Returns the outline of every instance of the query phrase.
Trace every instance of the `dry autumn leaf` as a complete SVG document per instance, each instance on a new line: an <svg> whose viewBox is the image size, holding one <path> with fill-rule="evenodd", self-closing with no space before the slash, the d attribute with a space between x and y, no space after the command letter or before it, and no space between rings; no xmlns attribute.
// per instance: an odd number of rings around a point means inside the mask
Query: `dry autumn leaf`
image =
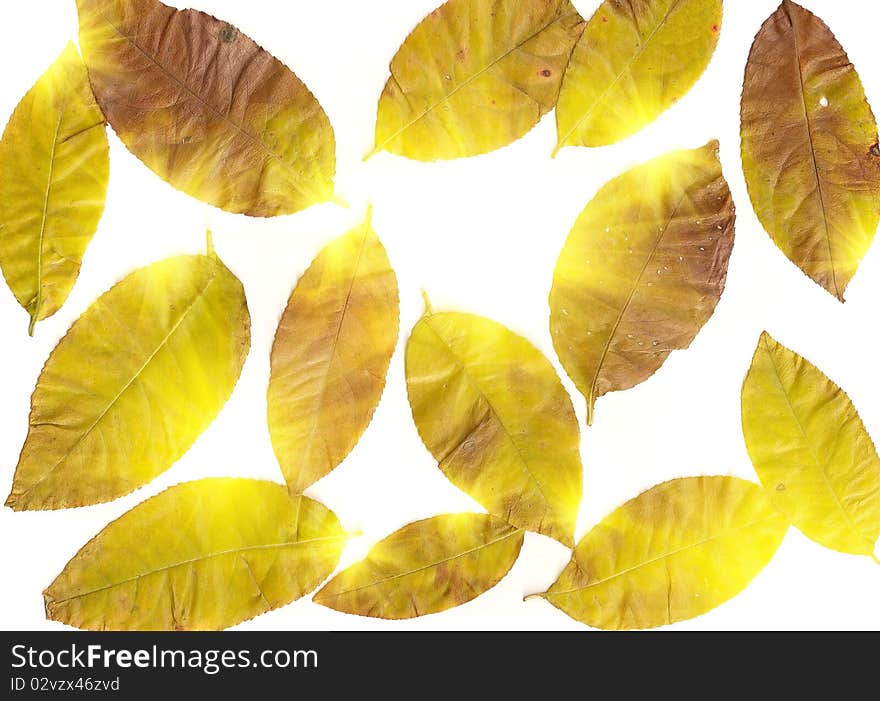
<svg viewBox="0 0 880 701"><path fill-rule="evenodd" d="M556 103L562 77L574 46L583 29L583 21L568 0L450 0L426 17L409 35L390 64L391 75L379 100L374 153L383 150L413 159L427 161L474 156L500 148L527 134Z"/></svg>
<svg viewBox="0 0 880 701"><path fill-rule="evenodd" d="M804 534L826 547L848 553L873 556L880 533L880 461L873 443L849 397L816 367L764 333L761 337L742 390L742 422L747 448L759 477L776 504Z"/></svg>
<svg viewBox="0 0 880 701"><path fill-rule="evenodd" d="M547 535L571 546L582 493L582 472L579 451L579 429L571 402L550 362L529 341L496 322L476 315L456 313L433 313L429 310L414 328L406 348L406 376L410 405L420 436L448 479L496 516L515 526Z"/></svg>
<svg viewBox="0 0 880 701"><path fill-rule="evenodd" d="M284 486L259 480L217 478L179 484L142 503L106 527L78 552L44 593L47 617L79 628L93 630L213 630L226 628L289 603L317 587L335 569L347 538L334 514L320 503L301 496L289 496Z"/></svg>
<svg viewBox="0 0 880 701"><path fill-rule="evenodd" d="M712 142L698 150L674 152L633 169L605 185L583 211L572 230L557 263L550 299L553 344L566 370L587 399L588 423L592 423L595 400L607 393L630 388L649 378L674 350L687 348L713 313L723 291L734 238L735 210L718 156L718 142Z"/></svg>
<svg viewBox="0 0 880 701"><path fill-rule="evenodd" d="M250 345L250 319L242 284L212 253L208 256L179 256L134 271L98 299L72 326L47 360L32 397L29 430L6 504L16 510L56 509L106 502L128 493L155 478L180 458L217 415L235 387Z"/></svg>
<svg viewBox="0 0 880 701"><path fill-rule="evenodd" d="M95 94L107 119L125 145L150 168L177 189L224 210L256 216L273 216L292 213L332 199L335 168L335 140L330 122L311 92L287 67L231 25L196 10L176 10L155 0L79 0L80 42Z"/></svg>
<svg viewBox="0 0 880 701"><path fill-rule="evenodd" d="M637 629L657 627L704 614L741 592L774 556L788 528L788 523L756 484L733 477L693 477L673 480L654 487L614 511L585 536L576 547L571 562L547 592L538 595L578 621L599 629Z"/></svg>
<svg viewBox="0 0 880 701"><path fill-rule="evenodd" d="M708 66L717 45L723 14L723 0L605 0L588 23L583 35L575 48L561 87L557 109L558 150L566 146L601 146L611 144L630 136L649 124L688 92Z"/></svg>
<svg viewBox="0 0 880 701"><path fill-rule="evenodd" d="M742 160L750 197L761 223L784 254L807 275L841 301L859 263L872 243L880 218L880 154L877 125L856 70L828 27L818 18L795 3L785 0L759 31L751 50L744 81L741 109Z"/></svg>
<svg viewBox="0 0 880 701"><path fill-rule="evenodd" d="M31 335L36 323L56 313L66 300L77 278L84 253L96 230L103 210L109 174L109 150L103 116L93 97L85 67L71 42L17 105L0 142L0 268L16 299L29 314Z"/></svg>
<svg viewBox="0 0 880 701"><path fill-rule="evenodd" d="M404 619L440 612L470 601L496 585L508 572L518 557L524 538L523 531L489 515L464 513L438 516L409 524L376 544L364 559L338 574L314 596L314 602L345 613L388 619Z"/></svg>
<svg viewBox="0 0 880 701"><path fill-rule="evenodd" d="M273 446L291 493L299 493L334 469L352 449L368 425L381 396L387 371L398 337L398 291L396 277L382 245L371 226L369 215L364 224L330 244L320 253L296 285L277 331L271 357L271 375L268 392L268 420Z"/></svg>

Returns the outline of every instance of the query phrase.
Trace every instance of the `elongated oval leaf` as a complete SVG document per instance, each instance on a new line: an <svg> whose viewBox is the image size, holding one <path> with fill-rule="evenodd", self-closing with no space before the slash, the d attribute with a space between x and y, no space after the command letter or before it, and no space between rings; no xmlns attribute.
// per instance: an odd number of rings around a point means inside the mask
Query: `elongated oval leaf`
<svg viewBox="0 0 880 701"><path fill-rule="evenodd" d="M562 84L557 109L558 150L565 146L603 146L622 140L645 127L687 93L706 69L717 45L722 19L722 0L605 0L588 23L583 35L574 50Z"/></svg>
<svg viewBox="0 0 880 701"><path fill-rule="evenodd" d="M345 613L389 619L404 619L440 612L470 601L496 585L508 572L518 557L523 541L523 531L488 515L464 513L438 516L409 524L376 544L364 560L339 573L314 596L314 602Z"/></svg>
<svg viewBox="0 0 880 701"><path fill-rule="evenodd" d="M85 68L73 44L69 45L18 104L0 142L0 268L15 297L29 315L31 334L36 323L54 314L65 302L76 280L85 251L94 234L103 211L109 173L109 150L103 116L93 97Z"/></svg>
<svg viewBox="0 0 880 701"><path fill-rule="evenodd" d="M588 421L592 423L595 400L609 392L627 389L648 379L674 350L688 347L715 309L725 286L729 257L733 246L735 215L733 202L718 159L718 143L712 142L700 150L674 152L633 169L605 185L583 211L569 235L556 267L550 299L551 329L554 345L564 367L588 402Z"/></svg>
<svg viewBox="0 0 880 701"><path fill-rule="evenodd" d="M105 502L126 494L156 477L181 457L218 414L236 384L250 345L250 319L241 282L213 255L175 257L135 271L99 298L74 324L49 357L32 396L29 428L7 504L16 510L65 508Z"/></svg>
<svg viewBox="0 0 880 701"><path fill-rule="evenodd" d="M275 452L291 492L299 493L335 468L353 448L368 425L381 396L398 335L398 285L386 253L368 219L360 227L334 241L322 251L296 285L278 328L271 356L271 374L268 392L268 423Z"/></svg>
<svg viewBox="0 0 880 701"><path fill-rule="evenodd" d="M742 390L742 422L747 448L758 475L777 505L804 534L823 545L842 552L872 556L880 533L880 461L873 443L849 397L816 367L764 333L761 337Z"/></svg>
<svg viewBox="0 0 880 701"><path fill-rule="evenodd" d="M571 402L550 362L528 341L492 320L468 314L428 312L415 326L406 348L406 380L413 416L421 438L447 477L493 514L518 527L542 533L571 546L573 535L582 493L582 473L579 452L579 430Z"/></svg>
<svg viewBox="0 0 880 701"><path fill-rule="evenodd" d="M556 103L560 84L572 50L583 29L583 21L568 0L450 0L426 17L406 40L390 64L391 75L379 101L374 151L386 151L421 161L457 158L482 154L507 145L529 132Z"/></svg>
<svg viewBox="0 0 880 701"><path fill-rule="evenodd" d="M740 593L773 557L789 526L784 516L775 510L758 486L734 477L698 477L673 480L656 486L620 507L594 528L577 545L571 561L552 587L541 596L577 621L602 629L632 629L656 627L699 616Z"/></svg>
<svg viewBox="0 0 880 701"><path fill-rule="evenodd" d="M875 235L880 217L880 155L877 126L856 70L828 27L819 19L795 3L785 0L760 30L753 44L747 65L741 105L742 161L752 203L761 223L784 254L808 276L840 300Z"/></svg>
<svg viewBox="0 0 880 701"><path fill-rule="evenodd" d="M291 213L332 198L335 167L335 143L331 123L310 91L289 69L230 24L194 10L178 11L155 0L79 0L80 42L95 94L110 124L127 147L150 168L177 189L224 210L256 216L272 216Z"/></svg>
<svg viewBox="0 0 880 701"><path fill-rule="evenodd" d="M287 604L311 591L335 569L347 538L334 514L320 503L301 496L289 496L283 486L259 480L214 478L179 484L142 503L106 527L78 552L44 593L47 617L79 628L97 630L212 630L225 628Z"/></svg>

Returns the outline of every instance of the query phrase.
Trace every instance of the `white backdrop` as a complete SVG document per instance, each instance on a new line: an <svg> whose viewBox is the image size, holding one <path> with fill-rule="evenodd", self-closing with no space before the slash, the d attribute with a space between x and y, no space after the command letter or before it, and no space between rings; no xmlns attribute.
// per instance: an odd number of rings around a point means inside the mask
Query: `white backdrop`
<svg viewBox="0 0 880 701"><path fill-rule="evenodd" d="M740 166L738 120L742 74L753 35L778 4L775 0L728 1L719 47L707 72L689 94L648 129L618 145L597 150L567 148L551 161L556 127L551 113L527 137L493 154L448 163L422 164L383 154L362 163L371 146L376 103L388 74L388 63L408 32L435 6L435 0L339 0L323 3L300 0L191 0L198 8L230 21L291 67L318 97L334 125L338 147L338 191L351 208L326 205L289 217L263 221L223 213L173 190L133 157L111 133L111 177L106 210L69 303L28 338L26 317L4 285L0 291L0 488L5 498L26 432L29 398L45 358L69 326L99 294L132 269L173 254L203 251L206 227L213 229L218 253L244 283L253 320L253 347L236 390L218 419L179 463L145 488L109 504L59 512L17 513L0 508L0 627L10 629L62 628L44 620L41 592L82 545L112 519L174 483L222 474L281 480L266 428L265 395L273 333L294 283L322 246L360 220L369 202L375 206L374 223L397 271L401 292L401 337L382 402L363 439L342 466L307 492L335 510L347 528L365 533L345 550L342 566L358 560L372 543L409 521L448 511L479 510L478 505L446 481L416 435L406 397L402 352L408 333L422 312L421 289L428 291L435 308L469 311L492 317L530 338L555 362L583 423L585 404L555 359L549 335L547 299L555 260L575 217L604 182L634 165L673 149L697 147L719 137L724 168L738 207L737 237L727 289L716 313L689 350L675 353L654 377L637 388L598 400L596 424L582 433L585 484L578 538L611 509L659 481L692 474L734 474L756 480L741 435L738 392L760 332L764 329L815 363L850 393L868 428L880 436L880 377L877 370L877 302L880 298L880 242L870 250L842 305L802 275L774 246L751 210ZM703 617L672 626L677 629L880 629L880 568L869 559L829 552L792 529L774 560L740 596ZM309 597L240 626L249 629L586 629L541 600L522 602L522 595L546 589L569 558L568 550L546 538L529 533L519 560L503 582L476 600L446 613L395 623L344 615L311 603ZM22 95L77 31L75 0L0 2L0 67L0 121L5 121ZM880 3L863 1L808 0L807 5L830 24L859 70L868 92L880 108L880 64L876 58ZM581 0L574 4L589 18L599 1Z"/></svg>

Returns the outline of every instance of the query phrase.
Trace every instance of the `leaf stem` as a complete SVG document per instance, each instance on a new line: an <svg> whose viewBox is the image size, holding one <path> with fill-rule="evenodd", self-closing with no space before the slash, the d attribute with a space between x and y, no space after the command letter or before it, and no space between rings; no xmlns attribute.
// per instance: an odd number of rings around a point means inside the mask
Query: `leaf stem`
<svg viewBox="0 0 880 701"><path fill-rule="evenodd" d="M545 599L546 592L542 592L538 593L535 593L525 596L522 601L526 602L535 599Z"/></svg>

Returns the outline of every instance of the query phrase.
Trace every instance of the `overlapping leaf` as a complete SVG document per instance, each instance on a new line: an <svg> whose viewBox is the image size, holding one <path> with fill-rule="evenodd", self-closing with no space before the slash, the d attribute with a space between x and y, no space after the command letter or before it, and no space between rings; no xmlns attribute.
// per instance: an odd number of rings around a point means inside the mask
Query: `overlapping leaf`
<svg viewBox="0 0 880 701"><path fill-rule="evenodd" d="M413 328L406 350L406 375L410 404L420 436L448 478L484 506L492 514L520 528L537 531L571 545L582 491L578 425L571 402L551 364L531 343L500 324L482 317L457 313L428 313Z"/></svg>
<svg viewBox="0 0 880 701"><path fill-rule="evenodd" d="M581 214L567 240L556 267L550 299L553 343L564 367L588 402L588 422L592 422L595 400L608 392L627 389L649 378L674 350L688 347L714 311L725 286L728 263L734 240L734 205L718 159L718 143L714 141L701 149L671 153L627 172L603 187Z"/></svg>
<svg viewBox="0 0 880 701"><path fill-rule="evenodd" d="M44 593L47 617L80 628L95 630L219 630L292 602L318 586L335 568L347 538L334 514L321 504L302 496L289 496L283 486L263 481L243 479L206 479L177 485L135 507L108 526L81 549Z"/></svg>
<svg viewBox="0 0 880 701"><path fill-rule="evenodd" d="M199 199L226 210L256 216L272 216L291 213L332 198L335 167L335 140L330 122L310 91L289 69L230 24L194 10L178 11L155 0L79 0L80 42L97 100L114 130L133 153L171 185Z"/></svg>
<svg viewBox="0 0 880 701"><path fill-rule="evenodd" d="M698 477L673 480L650 489L610 514L578 543L568 567L542 597L573 618L594 627L608 629L630 629L655 627L699 616L740 593L772 558L786 533L789 524L755 484L733 477Z"/></svg>
<svg viewBox="0 0 880 701"><path fill-rule="evenodd" d="M557 110L558 149L567 146L600 146L614 143L635 133L650 123L687 93L707 67L717 44L722 18L722 0L605 0L588 23L583 35L574 50L562 84Z"/></svg>
<svg viewBox="0 0 880 701"><path fill-rule="evenodd" d="M47 360L32 397L29 428L7 504L17 510L62 508L105 502L125 494L153 479L180 458L221 410L238 379L250 342L250 319L243 289L237 278L214 255L174 257L133 272L96 301L73 325Z"/></svg>
<svg viewBox="0 0 880 701"><path fill-rule="evenodd" d="M840 300L874 237L880 218L880 153L876 123L857 72L833 34L821 20L797 4L786 0L762 27L753 44L747 65L741 105L742 159L751 200L759 219L777 245L804 273Z"/></svg>
<svg viewBox="0 0 880 701"><path fill-rule="evenodd" d="M823 545L842 552L872 556L880 533L880 461L873 443L849 397L811 363L777 342L765 333L760 340L742 390L742 419L747 448L758 475L777 505L803 533Z"/></svg>
<svg viewBox="0 0 880 701"><path fill-rule="evenodd" d="M583 21L568 0L450 0L426 17L410 34L390 64L391 75L379 100L374 151L386 151L422 161L457 158L485 153L506 145L528 133L556 103L562 77L574 46L583 29Z"/></svg>
<svg viewBox="0 0 880 701"><path fill-rule="evenodd" d="M299 493L335 468L352 449L368 425L383 390L390 360L398 337L398 285L386 253L368 220L324 249L298 282L278 328L271 356L272 369L268 393L268 421L274 449L291 492Z"/></svg>
<svg viewBox="0 0 880 701"><path fill-rule="evenodd" d="M95 232L103 210L109 174L108 145L103 116L93 97L85 68L73 44L69 44L53 64L37 81L17 106L0 141L0 268L15 297L29 315L31 334L36 323L54 314L65 302L77 278L84 253Z"/></svg>
<svg viewBox="0 0 880 701"><path fill-rule="evenodd" d="M523 531L493 517L481 514L462 513L438 516L409 524L375 545L364 559L335 576L313 597L317 603L346 613L390 619L403 619L440 612L472 600L497 584L508 572L518 557L523 541Z"/></svg>

